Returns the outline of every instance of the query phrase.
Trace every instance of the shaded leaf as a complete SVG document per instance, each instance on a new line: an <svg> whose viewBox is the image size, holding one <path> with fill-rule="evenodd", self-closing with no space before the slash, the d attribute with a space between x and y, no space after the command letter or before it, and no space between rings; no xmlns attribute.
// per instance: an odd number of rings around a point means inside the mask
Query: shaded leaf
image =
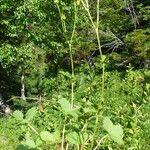
<svg viewBox="0 0 150 150"><path fill-rule="evenodd" d="M29 150L28 147L21 144L17 146L16 150Z"/></svg>

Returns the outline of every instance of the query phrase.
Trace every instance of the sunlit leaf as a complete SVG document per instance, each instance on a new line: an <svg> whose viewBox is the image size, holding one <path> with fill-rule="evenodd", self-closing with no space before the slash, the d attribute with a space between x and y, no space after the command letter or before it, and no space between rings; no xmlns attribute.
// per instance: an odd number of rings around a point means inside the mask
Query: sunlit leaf
<svg viewBox="0 0 150 150"><path fill-rule="evenodd" d="M113 125L112 121L108 118L110 117L105 117L103 121L103 126L105 130L106 130L112 139L120 145L124 144L123 139L123 131L121 126L119 125Z"/></svg>
<svg viewBox="0 0 150 150"><path fill-rule="evenodd" d="M66 113L70 112L71 108L71 105L69 101L64 98L61 98L59 101L60 104L63 111L67 112Z"/></svg>
<svg viewBox="0 0 150 150"><path fill-rule="evenodd" d="M119 125L114 125L113 128L110 133L111 138L120 145L124 144L123 139L122 140L123 136L123 131L121 126Z"/></svg>
<svg viewBox="0 0 150 150"><path fill-rule="evenodd" d="M80 137L78 133L76 132L70 132L72 133L69 133L66 135L66 139L71 143L77 145L81 144L80 143Z"/></svg>
<svg viewBox="0 0 150 150"><path fill-rule="evenodd" d="M111 132L113 128L113 124L111 120L110 121L109 117L104 117L103 124L104 129L109 133Z"/></svg>
<svg viewBox="0 0 150 150"><path fill-rule="evenodd" d="M61 134L59 130L58 130L54 132L54 138L53 139L55 143L59 142L61 138Z"/></svg>
<svg viewBox="0 0 150 150"><path fill-rule="evenodd" d="M34 107L32 107L32 108L28 110L25 116L25 118L28 122L29 121L34 118L37 112L37 109Z"/></svg>
<svg viewBox="0 0 150 150"><path fill-rule="evenodd" d="M15 119L19 121L23 121L24 120L23 117L23 113L21 111L15 110L17 111L14 111L13 115Z"/></svg>
<svg viewBox="0 0 150 150"><path fill-rule="evenodd" d="M29 148L36 148L36 146L35 142L31 139L26 139L26 141L21 142L23 145L28 147Z"/></svg>
<svg viewBox="0 0 150 150"><path fill-rule="evenodd" d="M79 132L71 132L66 135L66 139L71 143L77 145L82 144L87 140L88 136L88 134L87 133L83 133L83 134Z"/></svg>
<svg viewBox="0 0 150 150"><path fill-rule="evenodd" d="M46 142L50 142L53 141L53 134L49 133L51 132L46 131L42 131L40 134L41 139Z"/></svg>

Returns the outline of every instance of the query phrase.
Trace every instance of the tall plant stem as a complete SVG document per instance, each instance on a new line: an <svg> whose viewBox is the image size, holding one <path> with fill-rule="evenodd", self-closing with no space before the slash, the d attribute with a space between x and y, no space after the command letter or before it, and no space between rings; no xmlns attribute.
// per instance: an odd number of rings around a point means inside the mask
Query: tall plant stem
<svg viewBox="0 0 150 150"><path fill-rule="evenodd" d="M75 79L74 72L74 66L73 59L72 46L70 42L69 45L70 54L71 66L72 73L71 78L71 109L73 107L74 101L74 77Z"/></svg>
<svg viewBox="0 0 150 150"><path fill-rule="evenodd" d="M56 3L57 8L60 16L62 27L63 32L66 33L67 32L66 25L65 20L64 22L62 15L63 17L63 12L61 12L60 8L58 3Z"/></svg>
<svg viewBox="0 0 150 150"><path fill-rule="evenodd" d="M74 77L75 79L74 70L73 55L73 51L72 47L73 39L75 34L76 24L77 16L77 12L76 1L74 0L74 21L73 28L70 40L66 40L69 48L70 57L71 65L72 74L71 77L72 75L71 82L71 107L73 107L74 99L74 79L75 81ZM62 13L58 4L58 3L56 4L58 9L61 21L62 27L64 33L67 33L67 30L65 20L62 19L62 17L63 13Z"/></svg>
<svg viewBox="0 0 150 150"><path fill-rule="evenodd" d="M70 56L71 66L72 73L71 76L71 108L73 107L74 103L74 87L75 79L74 70L73 55L73 51L72 46L73 40L75 33L76 26L77 12L76 1L74 0L74 12L75 10L74 17L74 21L73 28L70 40L68 40L66 39L69 49ZM58 4L58 3L56 4L58 9L61 21L63 31L66 35L67 31L65 20L62 19L62 17L63 13L62 13ZM63 150L64 148L65 131L65 123L64 125L63 129L62 138L61 149ZM66 116L65 118L65 122L66 122Z"/></svg>
<svg viewBox="0 0 150 150"><path fill-rule="evenodd" d="M61 150L64 150L64 144L65 132L66 125L64 123L62 134L61 146ZM65 121L66 123L66 119L67 119L65 116Z"/></svg>
<svg viewBox="0 0 150 150"><path fill-rule="evenodd" d="M98 109L96 113L96 118L95 123L94 132L92 136L92 140L90 141L92 141L89 149L92 150L94 144L94 140L97 132L99 121L99 116L102 111L103 107L104 97L104 92L105 76L105 69L104 56L103 56L100 42L99 27L99 6L100 0L97 0L96 11L97 9L97 19L95 24L94 22L91 15L89 8L89 5L88 0L81 0L83 6L87 12L92 25L94 30L95 30L96 35L97 39L98 46L100 54L101 61L102 65L102 73L101 84L100 93L101 97L100 95L100 100L98 105Z"/></svg>
<svg viewBox="0 0 150 150"><path fill-rule="evenodd" d="M77 14L76 2L74 0L74 11L75 9L74 18L74 22L73 29L71 37L69 44L68 42L70 53L71 65L72 75L72 79L71 83L72 81L71 95L71 107L73 107L74 101L74 84L75 80L74 77L75 79L74 70L73 55L72 44L74 35L75 35L76 24Z"/></svg>

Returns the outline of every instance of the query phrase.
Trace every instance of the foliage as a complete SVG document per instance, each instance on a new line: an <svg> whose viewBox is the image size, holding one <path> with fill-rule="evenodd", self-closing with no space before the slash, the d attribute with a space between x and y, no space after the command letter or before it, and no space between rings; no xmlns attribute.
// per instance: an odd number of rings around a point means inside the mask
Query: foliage
<svg viewBox="0 0 150 150"><path fill-rule="evenodd" d="M113 124L109 118L107 117L105 117L103 123L104 128L110 135L112 139L116 142L121 145L121 144L125 144L123 142L123 138L122 140L123 136L123 131L121 126L119 125L113 125Z"/></svg>
<svg viewBox="0 0 150 150"><path fill-rule="evenodd" d="M149 14L149 1L136 0L132 2L131 0L126 1L106 0L103 2L98 1L78 0L73 1L51 0L47 1L39 0L16 1L2 0L0 7L1 12L0 33L0 72L3 76L0 82L0 92L5 92L11 97L21 88L15 84L20 84L20 76L24 71L26 93L28 100L23 102L13 98L10 104L14 110L11 115L6 118L0 118L0 149L37 149L41 150L54 149L82 149L104 149L114 149L118 150L125 149L140 149L149 150L149 131L149 121L150 81L150 72L144 68L148 68L150 47L149 25L150 21ZM96 57L92 56L93 51L98 48L100 55ZM43 106L44 112L37 111L37 103ZM94 65L90 67L87 62L90 55ZM31 102L34 98L36 100L37 95L42 97L42 102L37 101ZM14 82L9 82L7 77L9 77ZM11 86L15 88L8 88ZM10 92L7 93L5 89Z"/></svg>
<svg viewBox="0 0 150 150"><path fill-rule="evenodd" d="M88 139L92 134L92 129L94 126L94 122L95 114L97 107L97 102L99 98L97 97L97 93L99 89L96 87L98 80L98 75L93 75L89 72L90 77L85 72L85 75L82 71L82 79L81 74L77 75L77 84L80 89L76 88L77 92L75 96L75 106L72 110L70 107L70 104L66 99L61 96L58 96L56 91L51 93L51 100L43 102L44 108L44 114L36 113L35 116L32 112L36 109L34 108L31 109L24 115L20 112L16 111L12 114L18 114L15 116L23 116L25 117L21 117L24 121L17 121L19 134L22 134L23 138L19 141L26 147L33 146L33 140L37 148L47 149L56 147L56 149L61 147L61 136L65 122L65 131L66 135L64 140L68 143L70 148L72 144L83 146L85 148L87 148L89 143ZM145 71L144 74L140 71L136 71L131 68L127 73L112 72L108 72L107 75L108 80L106 80L107 88L105 92L106 100L104 106L104 115L110 117L103 120L104 125L100 123L99 129L96 135L97 139L94 145L102 139L101 148L105 148L108 146L113 149L140 148L149 149L148 143L149 123L149 104L149 93L148 82L144 83L144 81L148 76L148 71ZM62 83L59 93L63 93L63 97L70 97L68 94L69 87ZM112 142L111 137L114 141L119 142L118 138L122 138L122 129L123 129L124 135L123 140L125 144L119 146ZM13 118L8 118L6 121L12 133L13 131L12 124L16 123ZM27 114L31 114L32 118L28 121L26 123ZM113 130L111 131L112 128L120 128L120 131L120 132ZM141 92L141 86L138 85L143 82L143 92ZM69 82L67 78L66 79L62 78L62 80ZM108 137L105 131L106 130L111 138ZM55 136L57 140L51 141ZM113 121L115 124L119 123L120 125L117 125L112 124ZM68 88L65 92L64 88ZM95 80L92 79L92 75L93 76ZM35 134L34 128L37 132ZM29 123L30 127L26 124ZM89 87L89 81L91 82ZM19 125L22 122L24 124ZM120 126L121 124L122 128L121 130ZM4 129L3 132L7 132ZM45 138L45 135L49 137ZM141 82L141 77L143 78ZM103 118L100 116L101 120ZM110 122L110 125L107 123ZM109 118L112 120L111 122ZM69 121L71 118L71 122ZM21 142L22 140L25 142Z"/></svg>
<svg viewBox="0 0 150 150"><path fill-rule="evenodd" d="M135 31L131 33L126 36L126 43L130 46L128 47L132 47L132 52L130 52L135 54L136 57L136 55L141 59L143 60L149 58L150 45L149 40L150 38L149 33L149 32L146 28L145 30L139 29L140 30L135 30Z"/></svg>

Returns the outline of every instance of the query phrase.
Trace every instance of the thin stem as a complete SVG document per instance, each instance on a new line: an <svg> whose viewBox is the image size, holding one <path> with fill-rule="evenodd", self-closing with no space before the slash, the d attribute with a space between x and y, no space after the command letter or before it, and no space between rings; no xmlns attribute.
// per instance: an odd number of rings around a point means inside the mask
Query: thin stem
<svg viewBox="0 0 150 150"><path fill-rule="evenodd" d="M32 129L39 137L39 133L28 123L29 128Z"/></svg>
<svg viewBox="0 0 150 150"><path fill-rule="evenodd" d="M62 135L62 140L61 145L61 149L64 150L64 141L65 129L65 123L63 128Z"/></svg>
<svg viewBox="0 0 150 150"><path fill-rule="evenodd" d="M89 4L88 4L88 1L86 0L86 5L83 0L81 0L82 4L85 9L86 10L89 16L89 18L91 22L93 27L94 27L94 30L96 27L93 21L92 17L89 11ZM86 6L87 5L87 6Z"/></svg>
<svg viewBox="0 0 150 150"><path fill-rule="evenodd" d="M100 145L103 141L105 139L108 137L108 133L107 135L103 136L99 141L95 148L92 150L97 150Z"/></svg>
<svg viewBox="0 0 150 150"><path fill-rule="evenodd" d="M74 17L74 24L72 33L70 42L72 45L74 35L75 33L76 24L77 16L77 11L76 2L74 0L74 8L75 12Z"/></svg>
<svg viewBox="0 0 150 150"><path fill-rule="evenodd" d="M62 134L61 146L61 150L64 150L64 145L65 133L65 129L66 125L64 123ZM68 117L65 117L65 123L67 118Z"/></svg>
<svg viewBox="0 0 150 150"><path fill-rule="evenodd" d="M100 52L100 56L102 65L102 77L101 81L100 96L101 94L100 99L97 112L96 114L96 118L95 123L94 132L92 138L92 142L90 146L90 149L92 150L94 142L95 137L97 132L98 127L99 119L100 112L102 112L104 99L104 91L105 75L105 63L104 56L103 56L100 42L99 29L99 5L100 1L98 0L97 1L97 6L96 4L97 10L96 8L97 12L97 16L96 25L93 20L89 9L89 5L88 0L85 0L85 3L84 0L81 0L81 1L83 5L83 6L87 12L90 20L92 24L93 28L95 31L97 39L99 51Z"/></svg>
<svg viewBox="0 0 150 150"><path fill-rule="evenodd" d="M77 16L77 12L76 1L74 0L74 12L75 10L74 17L74 23L72 32L71 36L70 41L67 42L69 47L70 55L71 66L72 74L71 89L71 107L73 107L74 99L74 70L73 55L72 46L73 38L75 34L76 24ZM59 12L60 17L63 30L64 33L68 32L67 31L65 21L62 19L63 13L62 14L59 6L58 3L56 4Z"/></svg>
<svg viewBox="0 0 150 150"><path fill-rule="evenodd" d="M69 44L70 55L71 65L72 74L71 77L72 75L71 86L71 109L73 107L74 99L74 65L73 60L72 47L71 43L67 43Z"/></svg>
<svg viewBox="0 0 150 150"><path fill-rule="evenodd" d="M75 9L74 18L74 23L72 32L70 40L67 42L69 47L70 56L71 64L72 75L71 86L71 107L73 107L74 99L74 68L73 57L73 53L72 48L73 38L75 34L76 24L77 16L77 12L76 1L74 0L74 11ZM63 14L63 12L62 14L59 6L58 3L56 4L58 9L61 20L62 28L63 28L63 32L66 33L67 31L65 20L62 18ZM65 124L64 125L62 135L61 149L64 150L65 130ZM67 150L68 146L68 144L66 147ZM65 122L66 122L66 116L65 118Z"/></svg>
<svg viewBox="0 0 150 150"><path fill-rule="evenodd" d="M77 10L76 3L74 0L74 8L75 12L74 17L74 22L73 29L70 41L68 42L70 53L71 65L72 75L72 79L71 83L72 81L71 86L71 107L73 107L74 99L74 76L75 78L74 74L74 70L73 55L72 46L73 38L75 34L76 25L77 15Z"/></svg>
<svg viewBox="0 0 150 150"><path fill-rule="evenodd" d="M59 6L57 2L56 4L60 17L63 31L66 33L67 31L65 22L62 17L63 15L63 11L62 14Z"/></svg>
<svg viewBox="0 0 150 150"><path fill-rule="evenodd" d="M94 132L92 138L92 140L90 141L92 141L90 146L90 150L92 150L93 149L94 141L97 131L99 119L99 113L97 111L95 123Z"/></svg>
<svg viewBox="0 0 150 150"><path fill-rule="evenodd" d="M100 4L99 0L97 0L97 27L99 27L99 2Z"/></svg>

